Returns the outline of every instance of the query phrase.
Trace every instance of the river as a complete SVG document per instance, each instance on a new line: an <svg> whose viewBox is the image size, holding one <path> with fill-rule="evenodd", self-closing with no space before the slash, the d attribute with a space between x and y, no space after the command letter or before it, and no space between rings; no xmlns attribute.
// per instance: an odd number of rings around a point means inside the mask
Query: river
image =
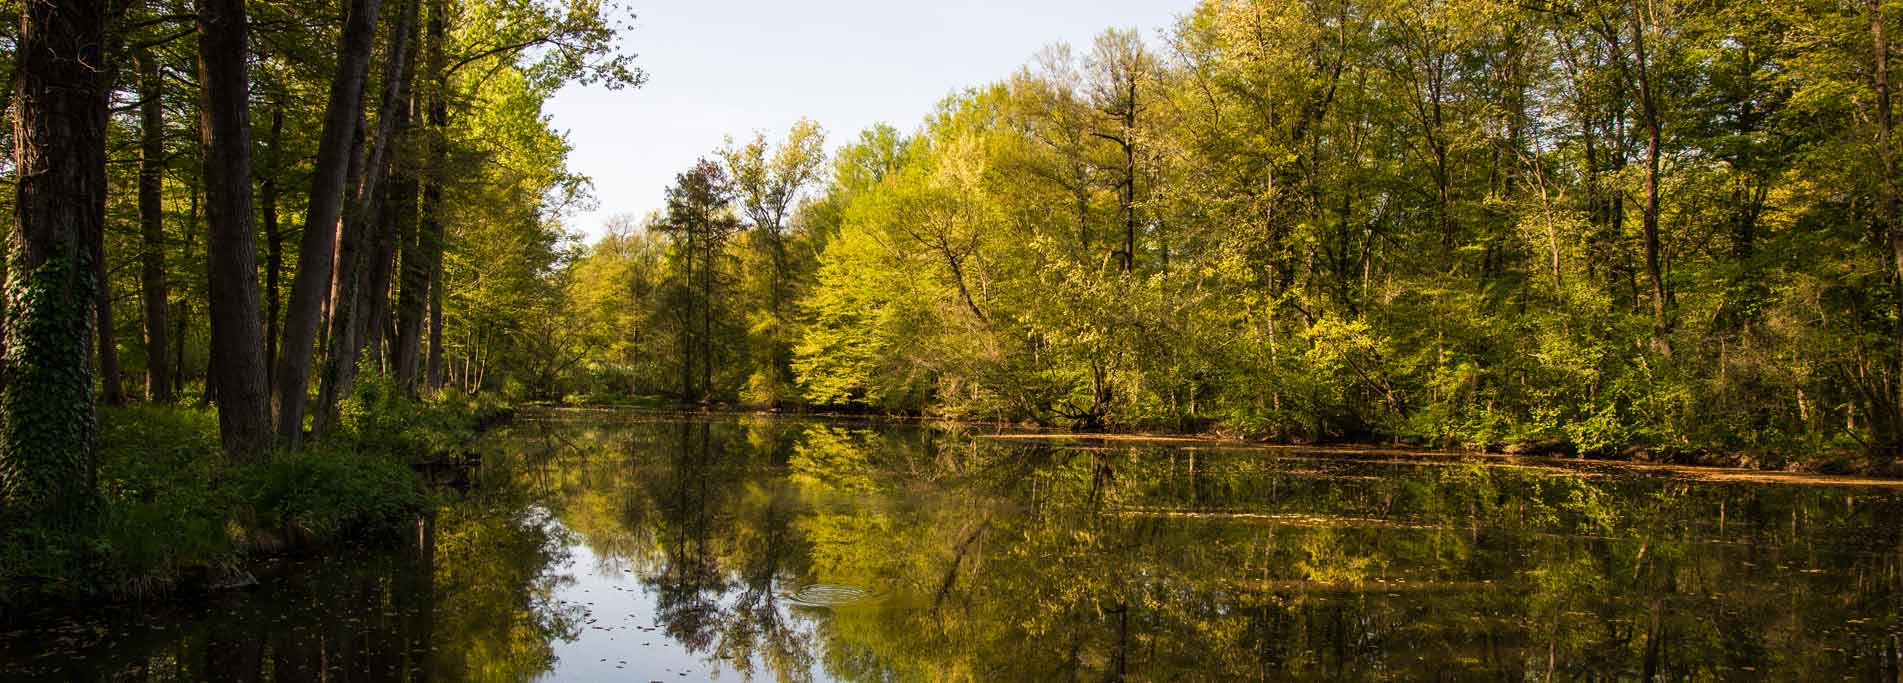
<svg viewBox="0 0 1903 683"><path fill-rule="evenodd" d="M989 430L745 416L685 418L626 412L535 412L482 438L480 487L447 502L395 548L264 563L257 588L194 598L49 614L29 628L0 635L0 679L30 681L436 681L1383 680L1898 679L1903 619L1903 490L1886 483L1358 449L1268 449L1192 441L993 434Z"/></svg>

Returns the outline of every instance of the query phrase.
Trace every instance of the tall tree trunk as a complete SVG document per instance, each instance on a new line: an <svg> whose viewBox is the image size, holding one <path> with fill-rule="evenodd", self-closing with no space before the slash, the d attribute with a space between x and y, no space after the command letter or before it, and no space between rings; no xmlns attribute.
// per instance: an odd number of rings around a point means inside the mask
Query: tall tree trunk
<svg viewBox="0 0 1903 683"><path fill-rule="evenodd" d="M126 400L118 352L116 332L113 322L112 294L104 247L103 224L101 230L91 241L92 263L97 290L96 297L96 334L98 369L100 376L101 393L99 399L101 403L114 406L123 405Z"/></svg>
<svg viewBox="0 0 1903 683"><path fill-rule="evenodd" d="M1639 93L1647 134L1646 167L1646 192L1643 222L1643 236L1645 265L1651 288L1654 324L1653 345L1665 356L1670 356L1668 294L1661 267L1661 244L1659 232L1660 210L1659 181L1661 160L1662 130L1661 114L1651 76L1651 66L1647 49L1645 25L1640 16L1642 8L1635 3L1630 20L1633 35Z"/></svg>
<svg viewBox="0 0 1903 683"><path fill-rule="evenodd" d="M682 385L681 402L690 403L695 400L693 380L693 362L695 351L693 308L694 290L697 283L695 279L694 266L697 259L696 246L693 233L689 230L686 241L683 292L686 305L682 306L685 313L681 322L681 379Z"/></svg>
<svg viewBox="0 0 1903 683"><path fill-rule="evenodd" d="M435 390L443 388L445 381L443 340L444 335L443 292L445 287L444 267L440 256L432 275L430 285L430 320L429 347L426 362L426 380L428 388Z"/></svg>
<svg viewBox="0 0 1903 683"><path fill-rule="evenodd" d="M212 368L210 380L217 398L222 443L228 456L237 461L261 460L270 443L270 419L252 218L250 125L248 120L247 25L244 0L197 0L202 96L202 132L205 148L206 207Z"/></svg>
<svg viewBox="0 0 1903 683"><path fill-rule="evenodd" d="M99 399L104 405L120 406L126 401L118 351L112 304L112 290L106 258L104 221L101 220L88 241L96 290L96 336L98 369L101 389ZM99 187L104 188L107 182L103 165L96 180ZM101 88L110 88L109 83Z"/></svg>
<svg viewBox="0 0 1903 683"><path fill-rule="evenodd" d="M1874 85L1877 94L1876 113L1878 124L1878 155L1884 172L1881 216L1892 247L1894 267L1903 278L1903 191L1899 191L1896 168L1897 163L1893 145L1894 120L1893 103L1888 68L1888 45L1886 29L1886 20L1879 0L1866 0L1873 37Z"/></svg>
<svg viewBox="0 0 1903 683"><path fill-rule="evenodd" d="M333 262L336 246L336 229L344 203L352 143L361 112L363 91L374 40L380 0L351 0L340 46L340 58L331 88L311 183L310 202L299 247L299 269L293 281L282 341L283 353L277 364L277 430L280 440L295 448L301 442L311 366L320 309L332 276L328 266Z"/></svg>
<svg viewBox="0 0 1903 683"><path fill-rule="evenodd" d="M164 238L162 197L165 166L163 88L156 58L148 51L142 51L137 58L138 76L141 95L140 165L138 186L142 244L141 257L141 288L145 318L147 378L146 395L148 401L170 402L175 398L167 361L168 299L163 246Z"/></svg>
<svg viewBox="0 0 1903 683"><path fill-rule="evenodd" d="M334 425L338 403L352 391L368 330L370 287L379 253L387 263L387 252L382 250L382 234L374 231L382 224L384 184L392 162L398 155L397 142L402 134L399 124L405 118L410 86L419 0L401 0L400 17L387 46L376 131L363 165L361 185L353 188L356 197L345 214L340 231L336 273L331 290L330 348L326 357L320 385L319 404L314 416L313 433L321 436Z"/></svg>
<svg viewBox="0 0 1903 683"><path fill-rule="evenodd" d="M366 346L378 361L381 372L390 374L393 356L385 346L395 340L391 310L392 281L400 252L411 252L417 235L419 188L409 160L397 160L385 186L384 207L380 210L383 223L373 240L372 259L367 283L362 300L368 332L365 338ZM398 125L400 134L408 135L411 111L406 108L400 113Z"/></svg>
<svg viewBox="0 0 1903 683"><path fill-rule="evenodd" d="M1136 152L1135 131L1138 100L1138 78L1133 64L1133 70L1128 79L1126 107L1121 121L1123 130L1121 144L1124 155L1124 179L1121 202L1125 220L1125 238L1123 250L1122 273L1134 272L1137 224L1135 201L1136 173Z"/></svg>
<svg viewBox="0 0 1903 683"><path fill-rule="evenodd" d="M0 506L52 524L77 524L96 509L97 434L88 351L97 285L86 241L104 226L107 102L105 85L96 68L102 63L107 8L105 0L23 3L15 46L16 67L14 101L16 188L15 223L8 261L6 297L12 304L3 319L4 363L0 370Z"/></svg>
<svg viewBox="0 0 1903 683"><path fill-rule="evenodd" d="M264 296L267 308L265 320L266 364L267 370L274 368L279 352L277 336L281 318L280 287L283 263L282 234L279 221L278 208L280 189L277 180L281 159L283 120L283 106L280 98L272 104L271 123L265 147L269 154L264 172L259 184L260 213L266 237L266 268ZM276 373L267 375L267 388L271 387L276 378Z"/></svg>
<svg viewBox="0 0 1903 683"><path fill-rule="evenodd" d="M113 293L105 243L106 239L105 224L103 219L89 239L97 294L95 336L101 392L99 399L101 403L114 406L123 405L126 400L117 342L117 332L112 306ZM101 91L109 94L117 84L115 80L119 72L117 61L125 55L124 32L116 26L126 8L124 3L109 3L103 57L99 67L94 72ZM103 193L110 182L103 164L94 170L96 183Z"/></svg>
<svg viewBox="0 0 1903 683"><path fill-rule="evenodd" d="M699 400L704 403L712 398L711 376L712 372L713 348L711 329L713 278L714 240L708 238L702 246L703 260L700 274L702 294L701 299L702 326L700 335L702 371ZM703 218L703 227L712 221Z"/></svg>
<svg viewBox="0 0 1903 683"><path fill-rule="evenodd" d="M180 300L174 303L173 314L174 325L173 348L175 361L173 365L174 377L173 387L175 395L184 392L186 375L185 366L190 303L186 297L181 296ZM190 189L189 217L187 226L183 233L185 239L180 253L185 254L193 253L195 237L200 230L201 188L194 183Z"/></svg>
<svg viewBox="0 0 1903 683"><path fill-rule="evenodd" d="M174 362L172 363L174 400L178 399L186 389L186 342L190 313L189 303L181 298L171 304L171 318L173 322L172 349ZM192 247L188 244L184 248L188 250Z"/></svg>
<svg viewBox="0 0 1903 683"><path fill-rule="evenodd" d="M396 325L393 337L392 355L393 378L400 390L413 397L416 392L416 376L418 371L424 320L426 316L429 284L427 259L423 252L428 251L426 230L419 230L413 239L405 241L400 259L401 270L396 305ZM427 215L430 204L427 181L423 189L422 210ZM421 222L425 227L429 224L427 217Z"/></svg>
<svg viewBox="0 0 1903 683"><path fill-rule="evenodd" d="M383 348L389 325L388 315L391 281L401 234L414 232L416 209L416 184L401 167L401 160L391 159L399 167L388 171L389 176L381 185L375 224L365 226L368 232L365 258L354 298L350 337L355 341L356 350L352 358L346 381L341 384L339 398L347 394L354 383L357 360L367 353L376 363L379 372L383 372ZM407 128L408 113L406 108L399 114L398 135L403 135Z"/></svg>
<svg viewBox="0 0 1903 683"><path fill-rule="evenodd" d="M327 304L328 314L325 324L323 361L319 367L319 396L313 414L312 437L317 438L326 434L334 417L341 381L346 388L354 378L357 348L353 315L364 257L365 225L376 204L363 202L360 194L363 187L374 182L377 175L367 167L366 153L369 149L366 131L368 123L360 117L350 162L347 189L351 194L350 201L336 228L337 240Z"/></svg>
<svg viewBox="0 0 1903 683"><path fill-rule="evenodd" d="M447 148L444 139L447 115L444 90L447 86L444 61L445 17L446 3L441 0L432 0L425 38L425 66L428 82L424 106L428 125L423 135L427 157L422 165L421 223L415 239L405 240L397 312L397 324L393 357L394 374L397 385L412 396L416 394L422 342L432 276L440 262L442 252L443 228L440 217L442 182Z"/></svg>

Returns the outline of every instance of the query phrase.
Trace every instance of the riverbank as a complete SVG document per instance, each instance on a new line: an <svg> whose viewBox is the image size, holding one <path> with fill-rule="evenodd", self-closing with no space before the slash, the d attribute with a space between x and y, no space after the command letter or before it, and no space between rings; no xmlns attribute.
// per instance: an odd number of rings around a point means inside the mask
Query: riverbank
<svg viewBox="0 0 1903 683"><path fill-rule="evenodd" d="M278 452L262 464L237 465L226 461L219 447L216 410L183 406L138 405L100 409L102 459L98 469L99 508L88 522L76 528L52 528L29 520L0 518L0 612L52 601L145 599L177 590L240 585L247 581L246 563L262 557L309 552L355 543L375 544L394 538L429 508L429 496L412 465L457 453L483 427L508 414L502 407L451 394L424 402L401 398L387 387L369 386L344 404L338 432L297 452Z"/></svg>
<svg viewBox="0 0 1903 683"><path fill-rule="evenodd" d="M549 411L574 411L598 416L604 412L651 416L658 418L713 414L726 415L761 415L785 418L818 419L844 423L933 425L970 430L992 430L1000 437L1023 439L1056 438L1093 439L1123 443L1158 443L1257 448L1279 451L1296 450L1447 457L1489 456L1513 460L1602 463L1648 468L1692 468L1749 473L1773 473L1903 480L1903 462L1843 449L1803 454L1772 450L1730 451L1689 447L1663 448L1634 445L1583 452L1575 445L1559 440L1447 447L1385 439L1349 439L1318 441L1294 441L1218 430L1202 431L1072 430L1019 422L995 422L902 415L793 409L765 409L732 404L705 406L668 405L655 400L635 403L561 404L534 405L534 409Z"/></svg>

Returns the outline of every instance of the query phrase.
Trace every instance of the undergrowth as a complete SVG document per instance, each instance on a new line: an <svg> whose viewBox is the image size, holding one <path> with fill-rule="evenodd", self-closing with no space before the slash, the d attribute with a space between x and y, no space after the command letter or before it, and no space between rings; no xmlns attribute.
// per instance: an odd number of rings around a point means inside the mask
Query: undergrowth
<svg viewBox="0 0 1903 683"><path fill-rule="evenodd" d="M506 408L450 393L419 401L406 399L388 382L368 377L342 407L338 432L297 451L278 451L258 465L229 463L219 448L216 411L211 409L150 404L100 408L99 506L90 521L69 529L0 516L0 611L51 600L142 598L192 584L215 584L235 575L247 558L266 553L307 550L391 538L431 507L430 498L409 464L451 455L472 439L480 427L506 414Z"/></svg>

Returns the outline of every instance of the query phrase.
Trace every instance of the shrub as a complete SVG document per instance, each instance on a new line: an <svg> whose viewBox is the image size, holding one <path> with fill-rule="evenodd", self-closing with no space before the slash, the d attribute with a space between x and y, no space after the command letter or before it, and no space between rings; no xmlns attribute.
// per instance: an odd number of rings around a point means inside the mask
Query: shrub
<svg viewBox="0 0 1903 683"><path fill-rule="evenodd" d="M392 380L365 372L353 392L340 406L340 446L364 454L375 454L412 462L428 460L451 453L473 437L484 416L497 408L493 404L452 391L441 392L432 403L407 398Z"/></svg>
<svg viewBox="0 0 1903 683"><path fill-rule="evenodd" d="M316 546L384 535L403 528L426 510L428 499L407 463L450 452L473 436L478 426L507 418L508 409L492 402L447 393L427 403L405 398L387 381L369 374L343 407L340 434L300 451L275 453L265 464L229 465L220 450L215 410L168 406L105 407L100 410L102 460L97 475L102 504L92 522L78 529L49 529L26 519L0 517L0 608L39 600L110 596L142 596L161 591L192 575L227 573L249 552L277 549L284 540Z"/></svg>
<svg viewBox="0 0 1903 683"><path fill-rule="evenodd" d="M306 539L327 540L357 535L376 535L400 528L424 509L425 499L407 465L386 457L313 449L280 455L269 463L245 471L240 488L256 515L255 523L262 528L279 530Z"/></svg>

